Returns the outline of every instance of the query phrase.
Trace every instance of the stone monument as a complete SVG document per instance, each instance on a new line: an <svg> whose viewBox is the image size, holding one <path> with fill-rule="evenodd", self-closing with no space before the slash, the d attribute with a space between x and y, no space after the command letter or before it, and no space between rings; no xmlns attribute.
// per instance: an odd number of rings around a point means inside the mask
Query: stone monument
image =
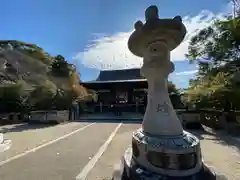
<svg viewBox="0 0 240 180"><path fill-rule="evenodd" d="M142 125L142 127L134 132L132 138L132 147L128 148L125 153L121 162L121 166L114 172L113 179L132 180L138 179L145 180L172 180L176 179L187 180L211 180L220 179L203 163L202 158L199 139L192 134L183 130L182 124L178 118L169 98L167 84L168 75L174 71L174 65L170 60L170 52L178 46L183 40L186 34L186 29L180 16L177 16L172 19L160 19L158 16L158 8L155 6L150 6L145 13L146 24L143 24L140 20L135 23L135 30L131 35L128 42L128 49L135 55L143 58L143 65L140 72L148 79L148 102Z"/></svg>
<svg viewBox="0 0 240 180"><path fill-rule="evenodd" d="M11 140L5 139L4 140L4 136L1 132L0 135L0 153L5 151L9 149L10 148L12 144Z"/></svg>

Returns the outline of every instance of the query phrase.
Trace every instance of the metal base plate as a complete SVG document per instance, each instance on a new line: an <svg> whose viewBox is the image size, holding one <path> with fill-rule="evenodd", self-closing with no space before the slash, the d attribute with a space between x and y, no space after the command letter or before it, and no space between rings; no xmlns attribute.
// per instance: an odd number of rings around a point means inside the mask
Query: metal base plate
<svg viewBox="0 0 240 180"><path fill-rule="evenodd" d="M131 148L126 151L124 156L119 167L119 169L115 169L114 177L111 179L116 180L227 180L226 176L216 174L208 167L204 164L202 164L200 171L196 173L189 176L168 176L153 172L149 171L150 170L145 169L134 162L134 160L132 157L132 153Z"/></svg>

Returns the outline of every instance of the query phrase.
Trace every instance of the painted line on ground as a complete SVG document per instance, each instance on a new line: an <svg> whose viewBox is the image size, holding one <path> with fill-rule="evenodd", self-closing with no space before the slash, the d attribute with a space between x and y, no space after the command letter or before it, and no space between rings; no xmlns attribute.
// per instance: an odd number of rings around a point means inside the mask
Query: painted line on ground
<svg viewBox="0 0 240 180"><path fill-rule="evenodd" d="M50 141L48 142L31 149L17 155L9 158L3 161L0 161L0 166L1 166L12 161L22 157L28 154L36 151L47 146L55 143L72 135L83 130L92 125L96 123L92 123L90 124L89 124L85 126L73 131L58 138Z"/></svg>
<svg viewBox="0 0 240 180"><path fill-rule="evenodd" d="M84 180L88 177L87 176L89 173L93 168L102 155L107 149L107 148L113 139L120 127L121 127L122 123L120 123L111 134L104 144L102 145L98 151L94 156L87 164L78 175L77 174L76 180Z"/></svg>

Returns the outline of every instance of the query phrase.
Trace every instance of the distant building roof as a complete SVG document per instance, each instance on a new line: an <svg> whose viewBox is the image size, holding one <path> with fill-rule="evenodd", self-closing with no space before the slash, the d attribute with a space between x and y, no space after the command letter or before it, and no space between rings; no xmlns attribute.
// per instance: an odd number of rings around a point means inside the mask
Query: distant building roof
<svg viewBox="0 0 240 180"><path fill-rule="evenodd" d="M140 70L139 68L133 68L135 69L131 69L113 70L106 70L100 71L100 73L96 80L92 81L88 81L87 83L102 83L123 82L127 82L142 81L146 81L146 79L141 75Z"/></svg>
<svg viewBox="0 0 240 180"><path fill-rule="evenodd" d="M92 80L94 81L83 82L83 84L93 83L97 84L97 83L101 84L102 83L114 83L129 82L143 82L148 80L146 79L130 79L128 80L116 80L104 81Z"/></svg>
<svg viewBox="0 0 240 180"><path fill-rule="evenodd" d="M139 67L138 69L134 68L136 69L130 69L114 70L108 70L100 71L100 73L97 79L97 81L116 81L121 80L119 81L127 80L140 79L144 79L144 77L140 75L140 71Z"/></svg>
<svg viewBox="0 0 240 180"><path fill-rule="evenodd" d="M108 89L112 87L113 86L120 85L121 87L125 87L134 86L137 88L147 88L147 81L140 73L140 69L138 69L134 68L136 69L132 69L112 70L106 70L100 71L100 73L96 80L84 82L81 82L82 85L87 88L96 90L103 89ZM104 83L104 87L103 85Z"/></svg>

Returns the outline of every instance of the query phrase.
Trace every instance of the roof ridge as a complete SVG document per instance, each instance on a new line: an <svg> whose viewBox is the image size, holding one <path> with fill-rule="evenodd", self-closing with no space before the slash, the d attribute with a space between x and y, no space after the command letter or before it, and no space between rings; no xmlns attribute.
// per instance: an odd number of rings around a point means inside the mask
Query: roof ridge
<svg viewBox="0 0 240 180"><path fill-rule="evenodd" d="M123 69L114 69L110 70L112 69L100 70L100 72L109 71L117 71L130 70L136 70L134 69L139 70L141 69L139 68L127 68Z"/></svg>
<svg viewBox="0 0 240 180"><path fill-rule="evenodd" d="M143 79L143 78L140 72L140 68L130 68L126 69L110 70L104 70L100 71L100 72L96 80L97 81L111 81L126 80L139 79Z"/></svg>

